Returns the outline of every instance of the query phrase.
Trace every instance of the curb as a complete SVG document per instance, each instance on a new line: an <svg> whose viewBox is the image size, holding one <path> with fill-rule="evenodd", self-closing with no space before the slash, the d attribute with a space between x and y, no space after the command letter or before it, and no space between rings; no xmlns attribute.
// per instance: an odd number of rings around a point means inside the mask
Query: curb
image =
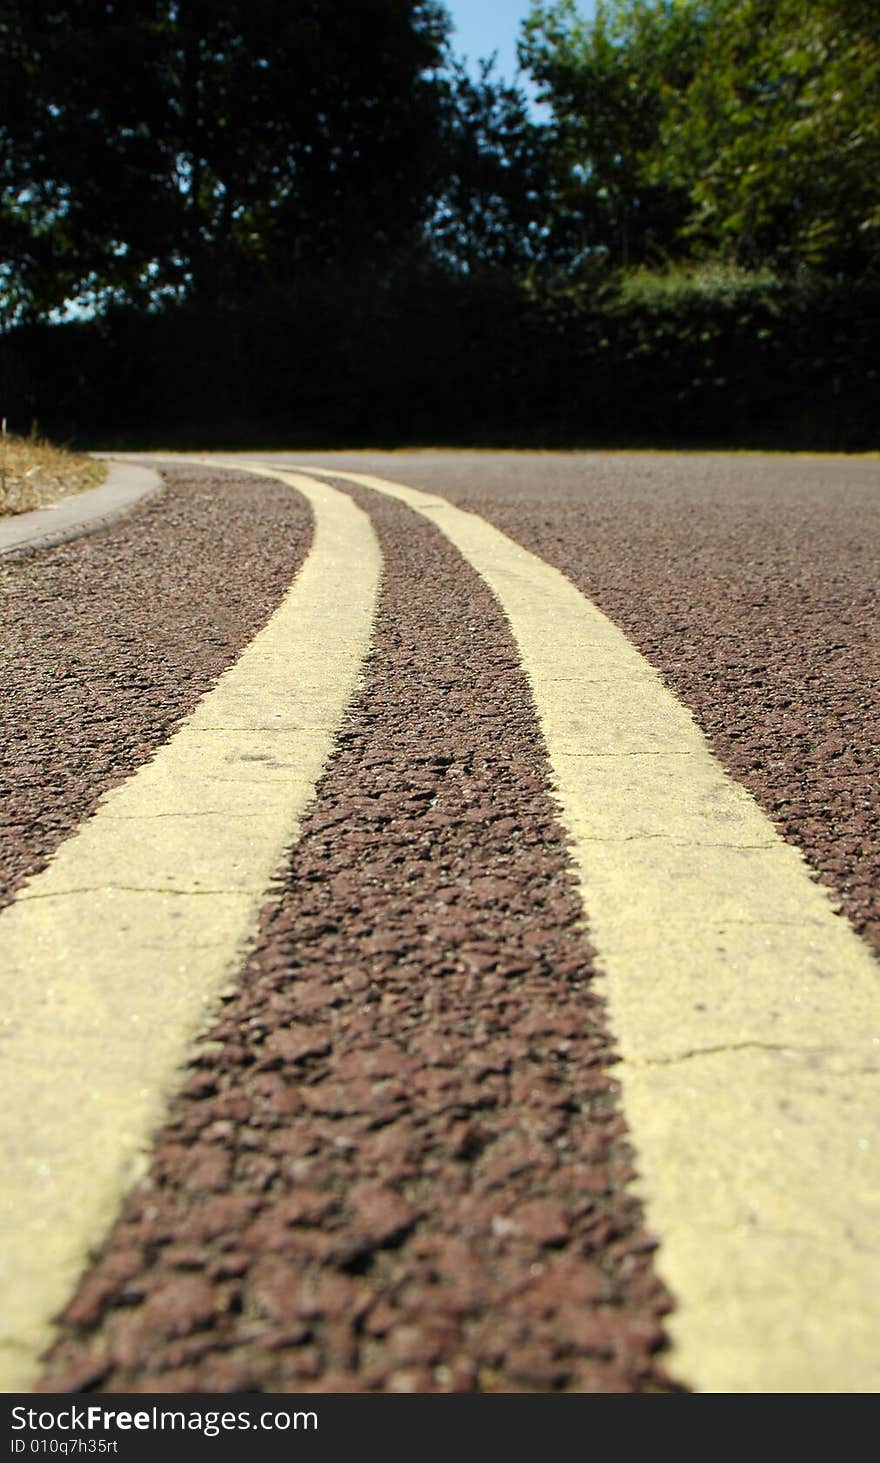
<svg viewBox="0 0 880 1463"><path fill-rule="evenodd" d="M0 521L0 562L26 557L103 529L126 515L138 504L162 490L162 479L154 469L124 463L110 462L107 480L98 487L60 500L51 507L17 515Z"/></svg>

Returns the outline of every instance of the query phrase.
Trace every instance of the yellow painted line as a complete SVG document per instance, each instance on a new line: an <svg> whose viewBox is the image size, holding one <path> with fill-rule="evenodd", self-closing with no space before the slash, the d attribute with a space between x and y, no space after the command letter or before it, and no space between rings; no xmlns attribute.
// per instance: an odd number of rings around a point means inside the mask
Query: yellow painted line
<svg viewBox="0 0 880 1463"><path fill-rule="evenodd" d="M621 1063L624 1110L634 1139L648 1224L661 1240L657 1266L678 1301L670 1320L672 1370L700 1391L719 1392L875 1391L880 1383L880 1143L878 1139L878 966L868 951L745 790L731 780L711 754L694 720L620 631L560 573L482 520L440 498L364 474L327 469L321 472L395 497L436 524L490 586L510 623L535 699L600 967Z"/></svg>
<svg viewBox="0 0 880 1463"><path fill-rule="evenodd" d="M90 1252L114 1219L121 1197L144 1169L147 1149L191 1044L220 991L239 967L272 878L322 772L369 646L380 579L380 550L369 519L346 495L323 483L285 475L309 500L316 521L313 548L292 587L270 620L154 760L103 799L99 808L0 917L0 969L2 973L0 1112L0 1391L27 1390L53 1332L52 1319L67 1299Z"/></svg>

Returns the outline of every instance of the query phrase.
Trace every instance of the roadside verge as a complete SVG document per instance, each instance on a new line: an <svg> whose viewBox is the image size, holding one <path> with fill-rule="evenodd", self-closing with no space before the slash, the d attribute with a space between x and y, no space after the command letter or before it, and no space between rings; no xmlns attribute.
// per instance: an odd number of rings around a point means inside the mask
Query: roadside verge
<svg viewBox="0 0 880 1463"><path fill-rule="evenodd" d="M154 469L125 463L111 462L106 480L98 487L61 499L49 507L17 515L0 522L0 561L24 557L100 530L122 517L140 502L161 490L161 478Z"/></svg>

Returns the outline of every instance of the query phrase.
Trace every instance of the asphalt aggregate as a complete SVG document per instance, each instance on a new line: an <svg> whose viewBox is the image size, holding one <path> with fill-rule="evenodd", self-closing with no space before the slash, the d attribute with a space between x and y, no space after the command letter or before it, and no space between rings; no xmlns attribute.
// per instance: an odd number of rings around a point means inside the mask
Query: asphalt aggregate
<svg viewBox="0 0 880 1463"><path fill-rule="evenodd" d="M309 550L312 530L308 506L290 489L267 480L261 485L259 513L253 512L254 478L187 466L167 475L164 493L106 531L0 567L3 630L0 645L0 907L9 902L27 877L41 870L61 842L93 811L102 794L145 763L264 624Z"/></svg>
<svg viewBox="0 0 880 1463"><path fill-rule="evenodd" d="M437 493L482 516L562 571L623 630L697 719L719 760L749 791L786 839L799 847L818 878L832 889L857 930L880 951L880 460L739 454L422 453L340 455L336 464Z"/></svg>
<svg viewBox="0 0 880 1463"><path fill-rule="evenodd" d="M668 1299L651 1272L652 1241L625 1186L632 1162L616 1100L613 1060L601 1002L591 987L591 955L551 798L539 729L509 633L488 590L439 534L406 510L355 491L380 534L386 565L379 620L366 676L241 981L198 1053L145 1180L63 1318L66 1330L42 1385L53 1391L99 1385L105 1391L659 1391L673 1388L656 1358Z"/></svg>
<svg viewBox="0 0 880 1463"><path fill-rule="evenodd" d="M652 1268L655 1246L629 1184L636 1166L614 1077L615 1049L595 980L588 919L573 883L537 719L506 621L488 590L443 537L408 508L339 482L371 516L386 558L376 631L365 673L294 849L268 897L251 956L193 1056L142 1181L69 1302L38 1389L49 1392L675 1392L683 1387L665 1368L663 1318L673 1304ZM277 455L273 459L368 472L450 497L561 569L622 628L698 720L716 753L835 894L843 913L880 953L880 629L880 463L864 460L644 454L422 454ZM148 759L267 619L308 550L312 526L303 500L282 484L217 469L165 467L166 491L121 525L0 570L8 626L3 642L0 867L7 902L111 787Z"/></svg>

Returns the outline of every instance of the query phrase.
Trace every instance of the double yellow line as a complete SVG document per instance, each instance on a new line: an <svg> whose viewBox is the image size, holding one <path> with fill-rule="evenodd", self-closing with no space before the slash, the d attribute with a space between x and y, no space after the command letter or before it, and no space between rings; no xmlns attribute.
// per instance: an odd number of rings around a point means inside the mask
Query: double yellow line
<svg viewBox="0 0 880 1463"><path fill-rule="evenodd" d="M509 622L533 691L622 1061L618 1068L649 1224L662 1240L657 1266L676 1297L669 1365L684 1381L707 1392L874 1391L878 1383L877 1206L880 1178L876 1129L877 963L754 803L714 760L693 720L627 640L564 576L481 519L433 496L367 475L311 468L298 471L248 468L285 481L308 496L317 522L313 552L275 616L156 758L114 793L0 918L1 961L12 993L5 1012L2 1146L10 1181L1 1213L3 1387L25 1387L52 1332L51 1322L138 1171L182 1061L217 992L238 968L273 873L311 797L367 653L379 587L380 555L369 521L347 496L318 480L329 475L393 497L435 523L490 586Z"/></svg>

